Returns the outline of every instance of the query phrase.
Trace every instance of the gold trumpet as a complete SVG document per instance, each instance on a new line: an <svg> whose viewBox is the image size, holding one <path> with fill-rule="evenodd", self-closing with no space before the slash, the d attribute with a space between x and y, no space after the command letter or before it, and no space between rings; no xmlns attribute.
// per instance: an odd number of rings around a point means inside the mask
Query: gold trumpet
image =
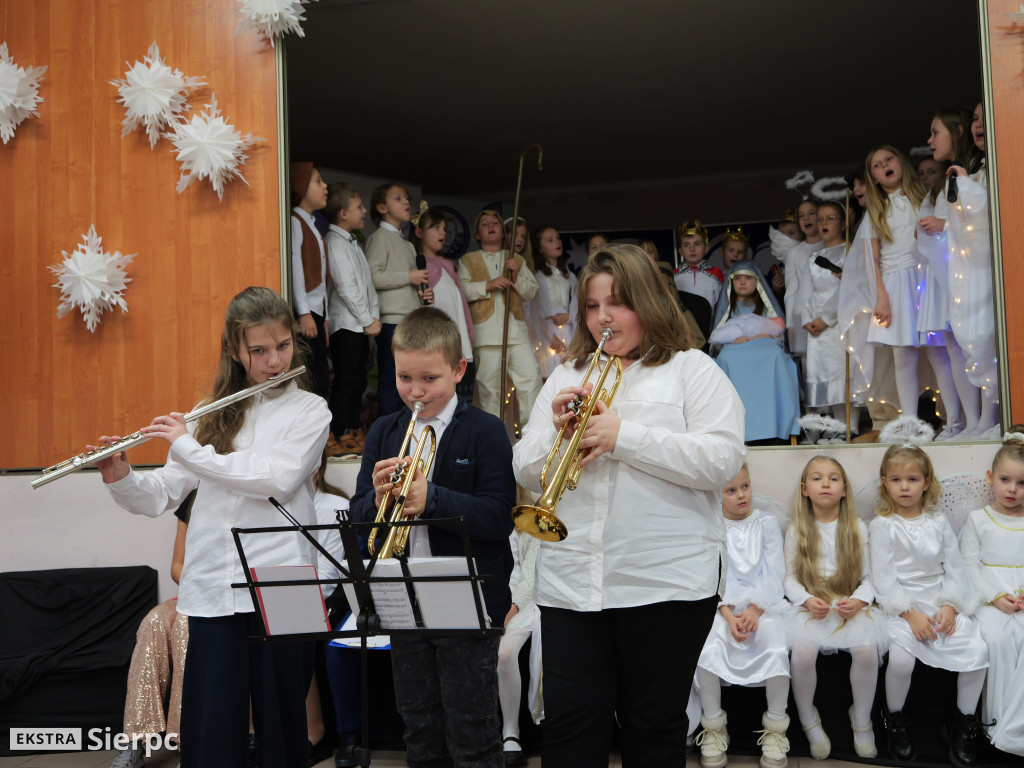
<svg viewBox="0 0 1024 768"><path fill-rule="evenodd" d="M544 490L541 496L534 505L521 505L514 508L511 514L516 527L523 532L545 541L562 541L568 534L567 526L555 515L556 506L566 489L575 490L582 472L581 461L586 454L578 446L600 399L610 406L621 383L622 367L618 356L610 356L604 366L600 367L600 357L606 343L613 333L606 328L602 333L602 338L592 358L581 385L585 386L596 368L601 372L590 395L583 397L578 396L568 405L575 415L575 431L563 454L559 450L569 423L563 424L546 459L540 478ZM605 389L606 379L614 369L616 375L610 392ZM548 473L557 456L558 463L549 483Z"/></svg>
<svg viewBox="0 0 1024 768"><path fill-rule="evenodd" d="M379 558L386 559L404 555L412 526L397 526L393 524L403 521L406 500L418 467L424 476L428 475L436 449L436 438L433 428L429 426L425 427L415 447L409 463L405 462L405 454L410 444L418 416L425 406L420 402L416 402L399 451L400 462L394 469L389 477L389 481L394 484L401 483L397 497L390 489L382 498L375 521L378 525L372 529L368 539L368 548L371 554L376 554L376 537L381 524L386 524L388 533L379 553ZM426 457L422 456L426 449Z"/></svg>

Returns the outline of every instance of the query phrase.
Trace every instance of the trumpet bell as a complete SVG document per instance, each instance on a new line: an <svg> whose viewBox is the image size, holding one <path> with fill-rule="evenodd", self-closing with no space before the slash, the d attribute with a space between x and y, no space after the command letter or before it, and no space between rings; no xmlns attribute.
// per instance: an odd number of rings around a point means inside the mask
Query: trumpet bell
<svg viewBox="0 0 1024 768"><path fill-rule="evenodd" d="M568 534L568 528L551 511L543 507L531 505L519 505L512 510L512 518L515 525L521 531L544 541L558 542L564 540Z"/></svg>

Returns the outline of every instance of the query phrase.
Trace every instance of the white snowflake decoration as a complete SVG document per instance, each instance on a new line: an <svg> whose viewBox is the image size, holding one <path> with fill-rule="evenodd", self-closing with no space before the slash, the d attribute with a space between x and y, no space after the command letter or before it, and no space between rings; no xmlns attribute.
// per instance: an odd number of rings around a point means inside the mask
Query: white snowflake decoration
<svg viewBox="0 0 1024 768"><path fill-rule="evenodd" d="M200 77L185 77L181 71L167 66L160 55L158 45L154 40L143 63L137 60L125 74L125 80L113 80L109 83L117 87L120 95L119 102L125 105L126 115L123 121L122 138L143 124L152 149L163 131L172 121L180 119L184 110L188 107L186 99L187 91L206 84Z"/></svg>
<svg viewBox="0 0 1024 768"><path fill-rule="evenodd" d="M252 28L274 45L277 37L287 33L293 33L301 37L305 37L300 23L306 20L303 6L312 0L237 0L241 6L240 11L244 18L239 23L235 34L240 35Z"/></svg>
<svg viewBox="0 0 1024 768"><path fill-rule="evenodd" d="M197 179L208 179L222 201L225 183L237 177L249 185L238 169L249 157L244 153L255 141L263 139L249 133L245 137L222 117L214 95L202 114L193 114L191 118L172 123L171 130L164 134L177 148L177 159L182 163L182 173L176 191L181 192Z"/></svg>
<svg viewBox="0 0 1024 768"><path fill-rule="evenodd" d="M122 295L131 279L126 276L125 267L134 259L135 254L123 256L119 252L107 253L101 247L101 239L97 234L94 226L90 226L89 231L71 254L61 251L65 258L62 264L48 266L59 280L53 286L61 289L62 301L58 308L57 317L62 317L76 307L80 308L89 331L94 333L102 313L120 305L122 312L127 312L127 305Z"/></svg>
<svg viewBox="0 0 1024 768"><path fill-rule="evenodd" d="M0 45L0 137L5 145L12 138L17 127L30 116L39 116L36 106L43 101L38 92L40 80L48 67L44 66L26 69L15 64L9 55L6 41Z"/></svg>

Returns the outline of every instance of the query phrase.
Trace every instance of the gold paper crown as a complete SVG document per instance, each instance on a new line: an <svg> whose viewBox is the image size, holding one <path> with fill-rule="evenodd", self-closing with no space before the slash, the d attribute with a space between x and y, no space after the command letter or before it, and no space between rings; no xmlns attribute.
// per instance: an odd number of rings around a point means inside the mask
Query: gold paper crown
<svg viewBox="0 0 1024 768"><path fill-rule="evenodd" d="M413 228L419 227L419 222L424 213L429 209L429 203L425 200L421 199L419 206L419 211L411 217L411 224Z"/></svg>
<svg viewBox="0 0 1024 768"><path fill-rule="evenodd" d="M798 223L798 218L797 213L795 209L786 209L786 210L781 218L779 223L788 223L786 222Z"/></svg>
<svg viewBox="0 0 1024 768"><path fill-rule="evenodd" d="M692 222L688 221L679 226L678 231L679 240L691 236L699 236L705 243L709 242L706 228L702 226L701 221L696 219Z"/></svg>
<svg viewBox="0 0 1024 768"><path fill-rule="evenodd" d="M737 226L735 230L728 227L722 241L723 245L731 240L741 241L745 246L749 244L749 237L743 232L741 227Z"/></svg>

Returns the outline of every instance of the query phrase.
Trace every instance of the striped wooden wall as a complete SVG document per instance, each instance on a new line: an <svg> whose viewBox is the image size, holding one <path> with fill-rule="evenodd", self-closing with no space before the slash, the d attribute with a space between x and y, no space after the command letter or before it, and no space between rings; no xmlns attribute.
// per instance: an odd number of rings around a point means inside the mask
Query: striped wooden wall
<svg viewBox="0 0 1024 768"><path fill-rule="evenodd" d="M215 367L224 308L235 293L252 283L280 288L275 51L251 33L235 37L239 17L235 0L0 0L0 37L19 66L48 66L41 88L40 117L26 120L0 152L0 281L6 301L0 332L0 425L0 468L44 466L66 457L100 434L132 432L159 413L191 408ZM252 186L236 181L227 186L222 203L207 182L196 182L179 195L175 189L180 172L169 141L161 140L153 151L141 130L121 139L124 111L111 80L123 78L128 65L142 59L155 39L167 64L208 83L191 97L191 104L203 106L214 93L225 116L238 130L261 137L242 173ZM88 331L79 313L56 319L59 294L48 268L78 244L93 223L107 250L138 254L129 268L128 313L107 313L94 334ZM155 441L132 451L135 461L162 462L167 443Z"/></svg>
<svg viewBox="0 0 1024 768"><path fill-rule="evenodd" d="M996 156L1002 249L1009 384L1011 423L1024 422L1024 267L1024 183L1024 144L1021 140L1021 132L1024 125L1024 20L1014 21L1005 14L1021 11L1020 0L990 0L988 6Z"/></svg>
<svg viewBox="0 0 1024 768"><path fill-rule="evenodd" d="M9 144L0 146L0 275L6 313L0 328L0 420L5 434L0 443L0 468L40 467L67 457L94 435L133 431L158 412L187 409L199 396L214 366L223 310L231 296L250 283L280 288L275 64L273 50L251 32L236 38L237 3L227 0L0 0L0 37L18 65L48 67L42 86L41 118L25 121ZM192 96L192 104L204 104L214 92L227 118L239 129L262 137L243 172L251 185L230 183L222 203L207 183L197 183L179 195L174 188L180 171L166 140L152 150L141 131L120 139L123 111L110 80L121 78L129 63L142 58L155 38L168 64L208 82ZM1018 1L990 0L989 13L1002 239L1006 290L1009 374L1015 421L1024 421L1024 270L1013 266L1024 263L1024 145L1018 138L1024 119L1024 22L1015 24L1004 14L1020 10ZM93 335L77 315L55 319L59 296L47 267L73 249L94 223L106 249L138 254L129 269L128 314L108 313ZM135 461L162 462L165 444L150 443L133 451Z"/></svg>

